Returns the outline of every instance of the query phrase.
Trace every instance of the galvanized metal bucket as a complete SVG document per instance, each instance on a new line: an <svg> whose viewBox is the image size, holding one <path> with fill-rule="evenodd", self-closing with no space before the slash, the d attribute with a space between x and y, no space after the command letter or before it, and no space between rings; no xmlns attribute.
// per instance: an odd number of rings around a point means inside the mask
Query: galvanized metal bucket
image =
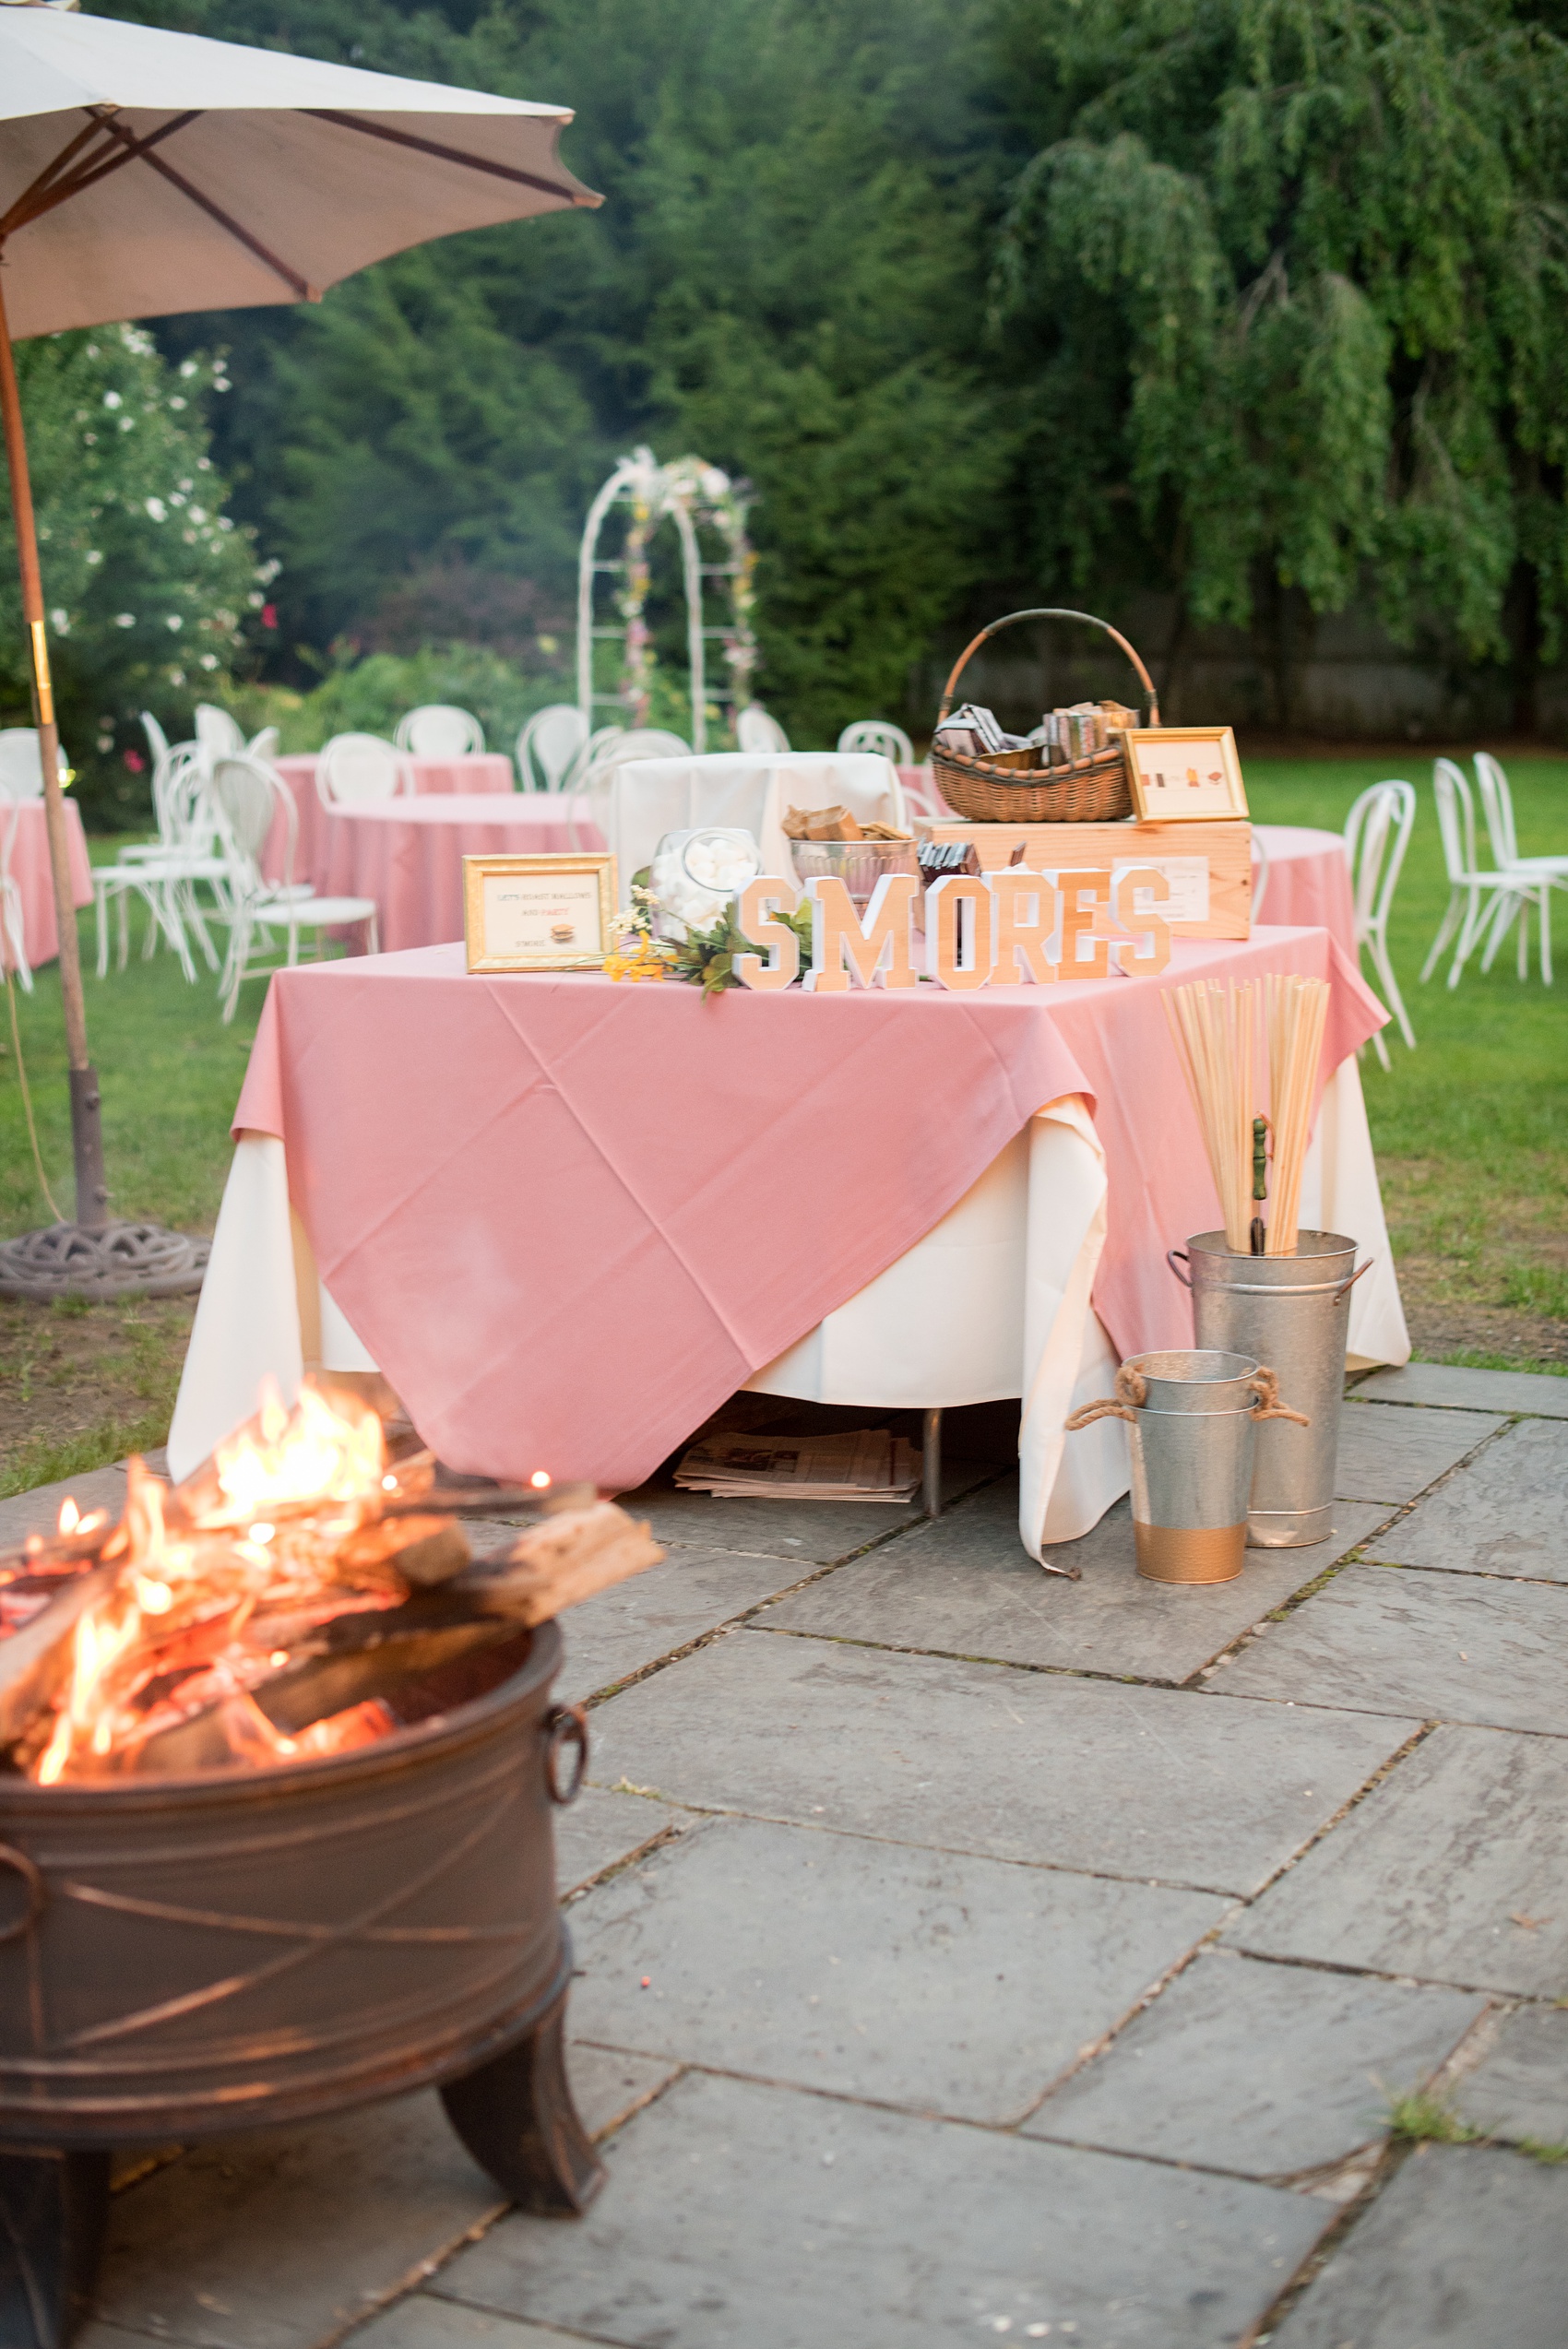
<svg viewBox="0 0 1568 2349"><path fill-rule="evenodd" d="M1355 1270L1356 1241L1343 1235L1302 1228L1294 1256L1258 1256L1231 1251L1222 1231L1194 1236L1184 1251L1170 1251L1168 1262L1193 1292L1195 1339L1199 1347L1229 1349L1276 1366L1281 1398L1304 1418L1301 1426L1281 1420L1259 1430L1247 1525L1248 1543L1260 1548L1312 1546L1331 1536L1338 1427L1345 1372L1350 1287L1372 1260Z"/></svg>
<svg viewBox="0 0 1568 2349"><path fill-rule="evenodd" d="M1258 1420L1280 1412L1274 1372L1243 1354L1223 1349L1156 1351L1130 1358L1117 1372L1114 1395L1084 1406L1064 1422L1070 1432L1111 1415L1131 1425L1132 1501L1138 1573L1164 1583L1213 1584L1233 1580L1241 1571L1247 1536L1247 1507L1253 1478Z"/></svg>

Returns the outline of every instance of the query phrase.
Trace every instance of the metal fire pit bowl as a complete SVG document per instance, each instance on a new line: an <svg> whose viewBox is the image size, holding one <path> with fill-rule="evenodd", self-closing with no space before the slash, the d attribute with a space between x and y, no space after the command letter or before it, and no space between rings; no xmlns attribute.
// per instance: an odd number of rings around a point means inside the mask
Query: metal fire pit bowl
<svg viewBox="0 0 1568 2349"><path fill-rule="evenodd" d="M267 1770L41 1785L0 1777L0 2349L52 2349L65 2339L89 2292L106 2213L109 2149L307 2118L436 2082L458 2136L505 2191L529 2208L566 2213L585 2209L604 2176L570 2101L561 2049L571 1948L556 1905L551 1808L576 1794L588 1751L584 1714L549 1702L563 1649L550 1622L469 1659L447 1710L340 1755Z"/></svg>

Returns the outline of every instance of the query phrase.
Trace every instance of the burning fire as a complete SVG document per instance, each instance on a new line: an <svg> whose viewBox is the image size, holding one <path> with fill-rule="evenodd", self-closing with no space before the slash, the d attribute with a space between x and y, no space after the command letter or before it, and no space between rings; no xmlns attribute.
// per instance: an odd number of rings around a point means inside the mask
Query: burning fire
<svg viewBox="0 0 1568 2349"><path fill-rule="evenodd" d="M106 1588L82 1609L70 1636L69 1658L50 1736L29 1765L29 1775L45 1785L116 1767L160 1732L212 1705L235 1760L263 1762L339 1750L385 1734L395 1724L385 1704L363 1702L287 1738L267 1719L249 1691L289 1660L288 1637L344 1612L398 1603L406 1587L368 1560L360 1569L343 1555L343 1539L376 1514L398 1479L388 1474L383 1429L375 1413L344 1394L328 1396L307 1383L292 1411L267 1391L257 1418L216 1451L210 1471L182 1490L172 1524L165 1508L167 1489L136 1458L129 1465L125 1515ZM69 1500L62 1506L60 1530L65 1536L94 1528Z"/></svg>

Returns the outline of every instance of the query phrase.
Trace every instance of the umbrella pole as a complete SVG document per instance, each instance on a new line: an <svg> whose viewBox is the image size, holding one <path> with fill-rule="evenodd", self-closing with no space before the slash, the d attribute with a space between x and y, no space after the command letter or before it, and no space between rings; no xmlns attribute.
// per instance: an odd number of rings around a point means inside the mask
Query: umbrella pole
<svg viewBox="0 0 1568 2349"><path fill-rule="evenodd" d="M19 564L23 616L30 648L33 706L42 767L46 825L56 914L61 986L68 1059L77 1226L87 1231L101 1231L108 1222L108 1192L103 1166L100 1088L89 1054L81 970L65 812L59 776L59 745L48 657L44 608L22 415L11 342L0 282L0 402Z"/></svg>
<svg viewBox="0 0 1568 2349"><path fill-rule="evenodd" d="M51 1299L67 1295L94 1299L184 1294L200 1287L209 1243L149 1223L110 1222L103 1160L99 1082L89 1055L76 915L40 568L21 408L7 322L0 286L0 412L10 481L43 783L46 823L56 912L62 995L67 1046L77 1217L0 1243L0 1295Z"/></svg>

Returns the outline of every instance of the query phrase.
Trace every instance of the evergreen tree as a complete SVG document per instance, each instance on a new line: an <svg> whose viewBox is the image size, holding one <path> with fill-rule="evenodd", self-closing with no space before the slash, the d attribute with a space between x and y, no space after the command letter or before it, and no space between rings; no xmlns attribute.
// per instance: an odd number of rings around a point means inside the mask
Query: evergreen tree
<svg viewBox="0 0 1568 2349"><path fill-rule="evenodd" d="M1246 624L1287 589L1316 613L1341 609L1366 578L1386 627L1402 642L1433 629L1469 661L1504 657L1512 626L1526 659L1558 649L1568 591L1562 470L1568 431L1568 219L1562 198L1568 148L1568 47L1534 12L1491 0L1004 0L1003 84L1051 134L1017 179L1001 247L996 304L1034 405L1029 461L1037 545L1086 586L1119 567L1174 587L1185 615Z"/></svg>

